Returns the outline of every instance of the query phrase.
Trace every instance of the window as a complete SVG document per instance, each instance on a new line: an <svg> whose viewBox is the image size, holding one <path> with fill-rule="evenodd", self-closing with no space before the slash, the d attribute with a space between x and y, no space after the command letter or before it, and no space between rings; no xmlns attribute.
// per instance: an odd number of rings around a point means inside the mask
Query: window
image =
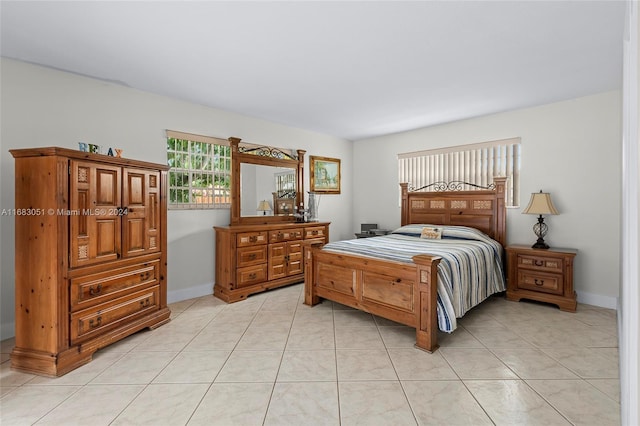
<svg viewBox="0 0 640 426"><path fill-rule="evenodd" d="M399 175L399 182L408 182L413 189L420 189L434 183L454 183L464 182L484 187L488 186L493 183L493 176L504 176L508 177L506 185L506 206L518 206L519 202L520 137L483 143L400 154L398 155ZM423 190L438 190L442 186L434 185Z"/></svg>
<svg viewBox="0 0 640 426"><path fill-rule="evenodd" d="M296 185L296 179L294 170L289 171L274 173L275 181L275 186L278 198L289 197L295 197Z"/></svg>
<svg viewBox="0 0 640 426"><path fill-rule="evenodd" d="M222 139L167 130L167 160L170 167L168 175L169 197L168 206L173 209L197 209L230 208L231 149L227 140Z"/></svg>

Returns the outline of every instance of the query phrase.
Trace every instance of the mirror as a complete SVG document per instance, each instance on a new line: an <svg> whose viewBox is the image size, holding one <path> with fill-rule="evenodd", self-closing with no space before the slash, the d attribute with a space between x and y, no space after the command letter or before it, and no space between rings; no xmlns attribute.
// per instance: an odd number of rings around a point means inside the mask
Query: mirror
<svg viewBox="0 0 640 426"><path fill-rule="evenodd" d="M294 214L299 209L304 208L303 201L304 188L303 181L304 150L297 150L297 155L292 152L273 147L244 144L240 147L240 138L229 138L231 149L231 225L248 224L258 224L274 222L293 222L297 220Z"/></svg>
<svg viewBox="0 0 640 426"><path fill-rule="evenodd" d="M294 213L296 194L296 168L278 167L245 163L240 164L240 217L255 216L267 216L290 215Z"/></svg>

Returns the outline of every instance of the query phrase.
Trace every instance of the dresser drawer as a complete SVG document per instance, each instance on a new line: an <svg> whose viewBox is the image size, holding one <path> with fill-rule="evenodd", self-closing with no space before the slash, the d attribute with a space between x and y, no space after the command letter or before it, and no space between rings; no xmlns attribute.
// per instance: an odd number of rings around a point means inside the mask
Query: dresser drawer
<svg viewBox="0 0 640 426"><path fill-rule="evenodd" d="M518 272L518 279L517 284L518 288L560 295L563 294L563 276L559 274L552 274L526 270L521 268Z"/></svg>
<svg viewBox="0 0 640 426"><path fill-rule="evenodd" d="M267 280L267 263L259 265L251 266L240 268L238 268L237 272L237 276L236 285L238 288L262 282Z"/></svg>
<svg viewBox="0 0 640 426"><path fill-rule="evenodd" d="M152 261L115 269L71 279L70 281L71 309L72 312L87 308L122 295L147 287L158 284L160 260Z"/></svg>
<svg viewBox="0 0 640 426"><path fill-rule="evenodd" d="M244 247L237 249L237 266L240 267L255 265L267 262L267 245L257 245L259 246Z"/></svg>
<svg viewBox="0 0 640 426"><path fill-rule="evenodd" d="M159 301L159 286L155 286L150 288L91 307L71 314L70 331L71 343L75 344L91 337L102 333L119 326L125 321L130 321L151 311L157 310Z"/></svg>
<svg viewBox="0 0 640 426"><path fill-rule="evenodd" d="M317 238L324 237L326 236L325 231L325 227L309 227L305 228L305 239Z"/></svg>
<svg viewBox="0 0 640 426"><path fill-rule="evenodd" d="M518 267L533 269L543 271L563 273L563 261L561 258L541 256L537 256L522 254L518 254Z"/></svg>
<svg viewBox="0 0 640 426"><path fill-rule="evenodd" d="M254 245L266 244L268 240L268 236L266 231L261 232L255 231L257 232L253 232L237 233L237 247L244 247Z"/></svg>
<svg viewBox="0 0 640 426"><path fill-rule="evenodd" d="M269 234L269 242L272 243L303 239L303 232L302 228L294 228L296 229L279 230L271 231Z"/></svg>

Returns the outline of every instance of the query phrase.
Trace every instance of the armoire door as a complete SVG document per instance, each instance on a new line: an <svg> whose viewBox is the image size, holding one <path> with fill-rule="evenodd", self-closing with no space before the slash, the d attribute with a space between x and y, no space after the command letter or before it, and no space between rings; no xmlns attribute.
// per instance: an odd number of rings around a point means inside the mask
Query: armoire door
<svg viewBox="0 0 640 426"><path fill-rule="evenodd" d="M122 172L120 167L76 160L70 160L70 210L66 212L55 212L59 215L66 214L70 216L70 259L71 267L76 267L94 264L102 262L116 260L120 257L121 249L121 217L118 212L121 205L121 182Z"/></svg>
<svg viewBox="0 0 640 426"><path fill-rule="evenodd" d="M125 258L159 251L161 238L160 213L160 172L140 169L133 169L125 168L123 172L123 213L122 217L123 221L122 253Z"/></svg>

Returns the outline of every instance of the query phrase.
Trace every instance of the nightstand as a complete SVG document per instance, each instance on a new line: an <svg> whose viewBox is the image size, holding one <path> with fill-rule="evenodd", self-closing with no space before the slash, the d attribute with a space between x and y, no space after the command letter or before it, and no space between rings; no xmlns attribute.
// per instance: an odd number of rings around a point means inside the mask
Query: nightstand
<svg viewBox="0 0 640 426"><path fill-rule="evenodd" d="M356 238L367 238L385 235L389 234L390 230L374 229L372 229L366 232L355 233Z"/></svg>
<svg viewBox="0 0 640 426"><path fill-rule="evenodd" d="M575 292L573 288L573 260L577 253L576 249L561 249L557 248L543 249L534 249L528 246L520 245L511 245L506 247L507 259L507 300L518 301L523 298L557 305L563 311L575 312L577 304Z"/></svg>

